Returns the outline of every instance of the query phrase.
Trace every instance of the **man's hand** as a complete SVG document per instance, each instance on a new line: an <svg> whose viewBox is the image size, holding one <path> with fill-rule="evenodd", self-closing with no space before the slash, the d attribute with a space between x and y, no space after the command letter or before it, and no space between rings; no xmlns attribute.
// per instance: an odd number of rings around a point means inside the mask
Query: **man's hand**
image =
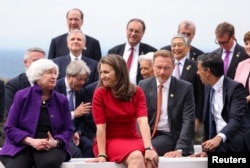
<svg viewBox="0 0 250 168"><path fill-rule="evenodd" d="M86 114L90 113L92 107L90 102L88 103L83 103L83 102L75 109L74 114L74 118L80 117Z"/></svg>

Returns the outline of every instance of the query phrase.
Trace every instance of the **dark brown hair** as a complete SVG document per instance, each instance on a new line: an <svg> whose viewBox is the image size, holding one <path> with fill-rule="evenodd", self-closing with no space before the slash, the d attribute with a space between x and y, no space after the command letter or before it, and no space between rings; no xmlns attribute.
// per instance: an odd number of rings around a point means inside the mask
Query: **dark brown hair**
<svg viewBox="0 0 250 168"><path fill-rule="evenodd" d="M127 101L131 99L135 92L135 86L131 83L129 79L129 75L126 63L124 59L120 56L115 54L109 54L109 55L102 57L98 65L99 76L99 80L98 87L102 87L103 85L101 78L100 69L101 64L106 64L112 67L115 72L116 78L117 80L115 84L114 83L114 87L110 88L114 97L121 100Z"/></svg>

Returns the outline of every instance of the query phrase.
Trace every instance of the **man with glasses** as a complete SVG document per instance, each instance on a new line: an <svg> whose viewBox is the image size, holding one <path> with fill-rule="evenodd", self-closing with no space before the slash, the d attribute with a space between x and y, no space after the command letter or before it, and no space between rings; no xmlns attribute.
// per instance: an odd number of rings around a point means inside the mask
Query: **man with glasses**
<svg viewBox="0 0 250 168"><path fill-rule="evenodd" d="M220 47L213 52L215 52L219 55L220 55L224 62L224 75L230 77L228 78L234 79L235 74L238 63L248 58L248 57L245 51L244 47L243 47L237 43L237 41L235 37L235 33L234 26L231 24L227 22L223 22L223 23L218 24L215 30L216 40L215 38L215 43L219 45Z"/></svg>
<svg viewBox="0 0 250 168"><path fill-rule="evenodd" d="M54 58L62 56L68 54L69 51L67 45L67 40L68 32L67 32L52 39L50 45L48 57L50 59L54 59ZM80 9L74 8L70 10L69 10L66 15L66 19L69 33L72 30L77 29L81 29L84 23L84 16L83 12ZM97 61L99 61L101 57L101 50L100 45L98 40L90 36L86 35L86 45L82 51L82 54Z"/></svg>
<svg viewBox="0 0 250 168"><path fill-rule="evenodd" d="M189 53L187 54L187 58L191 59L192 60L196 61L198 56L204 53L204 52L197 48L191 45L191 43L195 35L196 27L194 23L190 21L185 20L183 21L178 25L178 29L177 33L179 34L183 34L184 35L188 38L189 42ZM171 51L171 45L167 45L169 46L165 46L160 49L165 49Z"/></svg>
<svg viewBox="0 0 250 168"><path fill-rule="evenodd" d="M86 136L84 132L85 126L85 117L92 114L89 114L91 110L91 103L87 101L84 95L83 91L83 87L87 80L90 73L90 69L84 61L80 60L72 60L66 69L66 77L58 80L56 84L55 90L63 94L68 98L69 102L74 131L73 141L70 144L70 149L73 158L88 157L93 157L92 146L93 139Z"/></svg>

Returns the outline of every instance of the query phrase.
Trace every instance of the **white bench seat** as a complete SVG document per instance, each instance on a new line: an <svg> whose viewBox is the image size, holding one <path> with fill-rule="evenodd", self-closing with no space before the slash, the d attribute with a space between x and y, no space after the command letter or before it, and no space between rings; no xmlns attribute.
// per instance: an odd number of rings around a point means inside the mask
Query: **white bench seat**
<svg viewBox="0 0 250 168"><path fill-rule="evenodd" d="M183 157L179 158L168 158L160 157L159 164L159 168L167 168L165 167L174 168L178 168L182 167L189 168L207 168L207 159L206 157L198 158ZM89 163L85 161L91 159L89 158L73 158L68 162L64 162L61 167L62 168L105 168L126 168L125 165L112 162L96 163Z"/></svg>

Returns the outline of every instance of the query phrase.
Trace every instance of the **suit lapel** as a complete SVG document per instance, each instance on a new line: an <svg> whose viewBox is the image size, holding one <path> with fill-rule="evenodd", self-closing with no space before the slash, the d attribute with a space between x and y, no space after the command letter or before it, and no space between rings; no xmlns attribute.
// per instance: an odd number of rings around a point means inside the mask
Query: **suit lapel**
<svg viewBox="0 0 250 168"><path fill-rule="evenodd" d="M175 77L171 77L170 88L169 88L168 103L168 110L167 108L168 114L168 120L170 129L171 129L172 113L173 109L176 96L175 94L176 92L176 83L177 79Z"/></svg>
<svg viewBox="0 0 250 168"><path fill-rule="evenodd" d="M191 65L189 60L187 59L186 59L184 64L181 76L181 79L187 79L187 77L189 74L190 70L192 67L192 65Z"/></svg>

